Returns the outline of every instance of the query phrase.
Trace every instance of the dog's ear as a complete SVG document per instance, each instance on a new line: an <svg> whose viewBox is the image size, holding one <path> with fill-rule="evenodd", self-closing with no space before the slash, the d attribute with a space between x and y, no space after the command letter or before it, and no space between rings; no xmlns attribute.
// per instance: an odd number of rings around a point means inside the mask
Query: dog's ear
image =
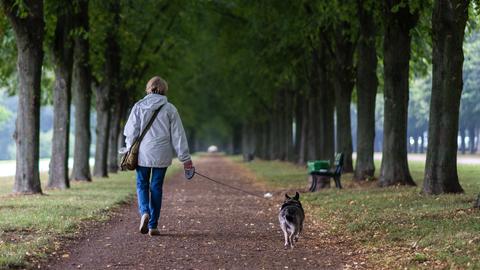
<svg viewBox="0 0 480 270"><path fill-rule="evenodd" d="M291 196L290 198L286 192L285 195L286 199L291 199Z"/></svg>
<svg viewBox="0 0 480 270"><path fill-rule="evenodd" d="M296 192L294 198L292 199L297 200L299 200L299 196L300 196L298 192Z"/></svg>

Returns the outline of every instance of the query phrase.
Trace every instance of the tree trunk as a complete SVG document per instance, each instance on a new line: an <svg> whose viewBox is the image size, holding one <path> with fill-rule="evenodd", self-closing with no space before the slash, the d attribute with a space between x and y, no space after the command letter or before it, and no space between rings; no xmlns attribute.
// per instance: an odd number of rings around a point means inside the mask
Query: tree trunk
<svg viewBox="0 0 480 270"><path fill-rule="evenodd" d="M302 97L301 96L302 94L298 91L297 90L295 94L294 105L294 117L295 127L294 144L293 155L292 153L291 160L293 162L298 162L300 150L300 139L302 131L302 125L303 121L302 116L302 105L301 101Z"/></svg>
<svg viewBox="0 0 480 270"><path fill-rule="evenodd" d="M319 85L312 85L310 93L308 96L307 103L308 115L306 141L305 150L306 148L306 156L307 160L306 161L319 159L318 154L317 156L318 150L317 139L319 126L320 124L320 119L318 113L318 106L316 89Z"/></svg>
<svg viewBox="0 0 480 270"><path fill-rule="evenodd" d="M67 3L58 14L56 28L51 51L55 72L55 87L53 93L53 126L52 149L49 171L49 176L48 187L63 189L70 187L68 172L70 121L71 87L73 56L73 42L70 33L73 28L72 13L73 15L73 7Z"/></svg>
<svg viewBox="0 0 480 270"><path fill-rule="evenodd" d="M302 122L301 123L299 138L298 162L300 164L305 164L306 160L306 146L307 142L308 118L308 109L307 102L304 95L302 95L299 101L300 110Z"/></svg>
<svg viewBox="0 0 480 270"><path fill-rule="evenodd" d="M334 117L335 95L332 80L333 77L330 70L323 68L325 69L320 71L323 76L321 79L321 86L320 98L321 96L322 122L321 128L323 131L323 136L321 137L323 148L320 157L325 160L329 160L333 161L334 157L335 149L335 136Z"/></svg>
<svg viewBox="0 0 480 270"><path fill-rule="evenodd" d="M118 157L118 149L122 147L124 143L123 132L121 128L121 122L124 116L126 109L126 100L122 98L120 93L115 93L113 96L116 100L115 104L112 109L111 113L110 128L109 136L108 161L108 173L117 173L119 168L118 165L119 164ZM193 146L192 152L196 150L194 142L196 140L192 140Z"/></svg>
<svg viewBox="0 0 480 270"><path fill-rule="evenodd" d="M419 151L420 153L424 153L424 132L422 131L420 135L420 146Z"/></svg>
<svg viewBox="0 0 480 270"><path fill-rule="evenodd" d="M101 84L96 89L97 128L96 129L97 139L95 156L94 175L100 177L108 177L108 153L110 137L110 133L118 134L115 127L111 128L112 127L110 122L115 109L119 111L120 99L125 97L120 92L120 65L120 50L118 42L118 30L120 23L120 2L114 1L108 4L108 14L112 16L111 24L108 25L106 37L105 41L106 45L104 55L105 55L104 78ZM116 142L111 146L116 149ZM112 102L114 103L112 107Z"/></svg>
<svg viewBox="0 0 480 270"><path fill-rule="evenodd" d="M408 5L401 6L402 0L389 0L384 2L384 19L385 23L384 42L384 97L385 101L384 110L384 121L383 152L380 179L380 186L389 186L398 184L407 185L415 185L409 171L407 156L407 122L409 91L409 65L411 45L411 40L410 31L415 25L418 19L418 14L411 14L410 9ZM392 11L392 8L400 6L396 12Z"/></svg>
<svg viewBox="0 0 480 270"><path fill-rule="evenodd" d="M418 153L418 147L419 149L418 144L418 136L414 135L413 138L414 139L413 150L414 153Z"/></svg>
<svg viewBox="0 0 480 270"><path fill-rule="evenodd" d="M461 140L460 150L463 155L466 153L466 135L465 128L461 127L463 128L460 128L460 133L459 131Z"/></svg>
<svg viewBox="0 0 480 270"><path fill-rule="evenodd" d="M319 91L317 98L318 102L317 108L318 107L318 141L319 146L318 159L332 161L334 157L335 147L335 126L334 121L335 99L335 95L332 82L329 78L331 74L329 70L323 65L318 65ZM329 59L327 58L319 58L324 62L328 63ZM325 53L319 57L326 57Z"/></svg>
<svg viewBox="0 0 480 270"><path fill-rule="evenodd" d="M108 159L107 161L108 173L118 173L118 141L120 130L120 126L121 110L122 102L120 98L115 98L115 103L113 107L110 112L110 125L109 129L108 148Z"/></svg>
<svg viewBox="0 0 480 270"><path fill-rule="evenodd" d="M378 85L378 81L376 73L377 65L377 59L375 41L376 32L373 12L364 9L364 0L359 0L358 7L358 14L360 25L360 36L357 51L358 56L356 84L357 92L357 155L354 176L354 180L364 180L373 177L375 172L374 157L375 125L375 112L376 96Z"/></svg>
<svg viewBox="0 0 480 270"><path fill-rule="evenodd" d="M277 152L276 145L276 136L277 138L276 124L274 118L275 114L275 110L274 109L273 114L269 119L268 122L269 130L268 143L268 160L275 160L276 156L276 150Z"/></svg>
<svg viewBox="0 0 480 270"><path fill-rule="evenodd" d="M474 154L475 152L475 135L476 137L475 131L475 127L474 125L470 125L469 128L469 139L470 137L469 144L469 150L471 154Z"/></svg>
<svg viewBox="0 0 480 270"><path fill-rule="evenodd" d="M17 47L17 68L19 81L18 98L18 107L16 123L16 128L14 136L16 143L16 172L13 193L26 194L42 193L39 175L39 138L41 78L41 71L43 59L43 49L42 49L44 33L43 8L43 1L33 0L27 0L23 1L23 7L27 9L28 13L22 18L16 17L20 11L14 1L3 0L1 3L8 18L13 28Z"/></svg>
<svg viewBox="0 0 480 270"><path fill-rule="evenodd" d="M464 192L458 180L457 167L457 142L460 100L463 84L462 78L463 56L463 43L465 27L468 16L468 9L469 1L461 0L435 0L432 18L433 59L432 80L432 91L430 107L429 130L429 137L423 192L427 194L456 193Z"/></svg>
<svg viewBox="0 0 480 270"><path fill-rule="evenodd" d="M109 138L110 116L110 107L111 103L109 94L110 90L108 85L103 86L97 85L95 86L96 100L97 123L96 128L96 149L95 151L94 176L99 177L108 177L107 163L107 159Z"/></svg>
<svg viewBox="0 0 480 270"><path fill-rule="evenodd" d="M284 160L289 161L291 161L293 156L294 149L293 134L293 119L294 111L293 113L294 99L294 94L291 90L286 90L284 94L285 104L285 125L285 135L284 139L285 149L285 153Z"/></svg>
<svg viewBox="0 0 480 270"><path fill-rule="evenodd" d="M81 181L91 181L91 175L89 162L91 138L90 129L91 84L91 77L89 63L89 41L85 35L76 35L74 41L74 53L73 76L72 84L73 96L73 100L75 107L75 130L74 161L71 179ZM88 0L77 0L78 10L74 17L75 17L76 28L80 28L87 33L89 32L88 23Z"/></svg>
<svg viewBox="0 0 480 270"><path fill-rule="evenodd" d="M480 142L480 128L475 128L476 132L474 134L476 133L477 135L476 139L474 143L474 148L473 153L476 153L478 150L478 146Z"/></svg>
<svg viewBox="0 0 480 270"><path fill-rule="evenodd" d="M262 136L263 154L263 159L267 159L266 160L270 159L269 154L269 147L271 128L269 120L268 120L264 122L262 126L263 132Z"/></svg>
<svg viewBox="0 0 480 270"><path fill-rule="evenodd" d="M355 76L353 64L353 58L355 47L348 36L343 33L345 27L341 27L335 35L335 45L336 49L334 57L335 65L335 75L336 79L334 84L335 90L335 100L337 127L336 139L337 147L337 151L344 153L344 161L343 172L353 172L352 152L353 152L352 142L351 121L350 108Z"/></svg>

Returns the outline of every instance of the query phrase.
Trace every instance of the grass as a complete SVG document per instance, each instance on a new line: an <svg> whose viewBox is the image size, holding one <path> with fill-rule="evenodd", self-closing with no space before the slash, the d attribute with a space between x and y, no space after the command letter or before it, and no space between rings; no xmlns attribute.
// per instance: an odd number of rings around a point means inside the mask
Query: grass
<svg viewBox="0 0 480 270"><path fill-rule="evenodd" d="M123 172L104 179L93 179L92 183L73 182L71 188L67 190L44 190L46 195L11 196L5 194L11 192L13 183L13 177L0 179L0 192L4 194L0 196L0 268L27 267L45 257L47 253L59 247L62 238L74 236L79 233L79 228L87 221L107 221L111 209L131 200L135 193L135 177L133 172ZM167 174L175 172L178 166L173 165ZM45 174L41 174L42 180L49 177Z"/></svg>
<svg viewBox="0 0 480 270"><path fill-rule="evenodd" d="M406 187L398 186L386 188L378 188L375 181L360 184L353 182L351 174L342 175L343 190L329 189L315 193L305 193L302 197L302 201L315 216L329 225L329 233L353 239L358 244L357 248L368 255L373 265L384 268L426 268L480 269L480 211L472 209L474 199L480 191L480 166L470 165L459 165L458 170L461 183L466 192L458 195L424 196L420 194L424 169L424 162L409 162L412 175L418 185L417 187ZM274 161L256 161L242 164L258 175L260 179L269 185L281 189L298 189L305 190L307 183L306 169L289 163ZM233 159L240 163L240 158L236 157Z"/></svg>

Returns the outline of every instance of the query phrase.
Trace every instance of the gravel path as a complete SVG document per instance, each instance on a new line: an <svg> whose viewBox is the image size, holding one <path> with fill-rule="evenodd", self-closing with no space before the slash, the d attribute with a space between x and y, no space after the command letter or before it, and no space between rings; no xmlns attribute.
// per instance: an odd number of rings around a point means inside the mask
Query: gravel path
<svg viewBox="0 0 480 270"><path fill-rule="evenodd" d="M185 181L182 174L177 174L168 179L164 187L163 207L159 224L162 236L150 237L137 232L139 218L135 204L127 205L108 222L86 230L82 238L66 247L66 251L51 257L45 268L52 269L340 269L354 267L365 268L360 255L353 255L347 243L336 239L327 239L322 232L322 225L312 221L307 211L306 226L296 248L292 250L283 250L283 235L279 227L277 217L279 205L282 201L283 192L274 192L275 196L269 201L240 193L202 179L196 176L193 181ZM197 169L215 179L261 194L266 191L253 182L252 175L241 166L221 156L206 156L195 163Z"/></svg>

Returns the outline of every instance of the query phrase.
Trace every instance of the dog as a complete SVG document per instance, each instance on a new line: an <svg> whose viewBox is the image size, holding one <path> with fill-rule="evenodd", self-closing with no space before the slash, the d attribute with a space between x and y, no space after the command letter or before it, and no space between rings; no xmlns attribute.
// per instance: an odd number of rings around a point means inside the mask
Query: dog
<svg viewBox="0 0 480 270"><path fill-rule="evenodd" d="M290 246L292 249L294 246L294 242L298 242L299 234L302 232L304 220L305 217L303 208L299 200L300 195L297 191L293 199L286 194L285 195L286 199L281 207L278 217L279 218L280 226L284 234L285 241L284 248L286 249Z"/></svg>

